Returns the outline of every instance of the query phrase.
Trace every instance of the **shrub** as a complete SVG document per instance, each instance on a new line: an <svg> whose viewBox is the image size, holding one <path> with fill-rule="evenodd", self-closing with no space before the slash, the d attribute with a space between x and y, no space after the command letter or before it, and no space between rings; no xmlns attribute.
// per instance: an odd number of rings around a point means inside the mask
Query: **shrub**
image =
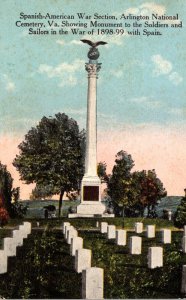
<svg viewBox="0 0 186 300"><path fill-rule="evenodd" d="M179 228L182 228L185 224L186 226L186 196L185 196L181 199L181 203L178 205L177 210L174 216L174 225Z"/></svg>
<svg viewBox="0 0 186 300"><path fill-rule="evenodd" d="M14 218L23 218L27 211L28 207L27 205L24 205L18 202L14 202L16 203L12 203L11 209L12 209L11 213L11 217Z"/></svg>
<svg viewBox="0 0 186 300"><path fill-rule="evenodd" d="M9 219L9 217L8 213L6 209L2 207L0 207L0 225L3 226L7 224Z"/></svg>

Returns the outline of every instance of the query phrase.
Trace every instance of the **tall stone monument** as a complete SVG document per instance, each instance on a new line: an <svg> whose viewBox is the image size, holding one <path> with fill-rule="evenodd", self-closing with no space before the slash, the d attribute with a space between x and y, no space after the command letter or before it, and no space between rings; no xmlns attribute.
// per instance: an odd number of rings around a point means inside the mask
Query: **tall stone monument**
<svg viewBox="0 0 186 300"><path fill-rule="evenodd" d="M77 208L77 216L87 216L102 215L105 213L106 207L101 202L101 182L97 174L97 85L98 73L101 68L101 63L98 63L99 53L97 46L107 44L101 41L102 42L93 43L88 40L82 40L82 42L87 43L91 46L88 53L89 62L85 64L85 68L88 73L88 82L87 105L87 114L86 137L86 146L85 169L85 173L82 180L81 185L81 204Z"/></svg>

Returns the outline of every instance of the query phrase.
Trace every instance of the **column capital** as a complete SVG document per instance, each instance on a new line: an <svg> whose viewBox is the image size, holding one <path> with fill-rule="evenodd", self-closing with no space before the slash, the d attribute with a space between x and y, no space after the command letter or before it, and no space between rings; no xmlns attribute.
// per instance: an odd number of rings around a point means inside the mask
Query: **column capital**
<svg viewBox="0 0 186 300"><path fill-rule="evenodd" d="M85 66L85 68L88 73L88 77L97 77L99 70L100 72L101 67L101 63L94 64L90 63L86 63Z"/></svg>

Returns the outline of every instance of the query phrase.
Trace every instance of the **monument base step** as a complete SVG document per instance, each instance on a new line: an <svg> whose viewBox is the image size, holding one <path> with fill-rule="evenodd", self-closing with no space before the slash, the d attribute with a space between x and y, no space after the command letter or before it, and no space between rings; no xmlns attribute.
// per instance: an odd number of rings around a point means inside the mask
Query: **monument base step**
<svg viewBox="0 0 186 300"><path fill-rule="evenodd" d="M96 214L101 215L105 213L106 212L106 208L104 204L98 201L84 201L79 205L77 207L77 214L94 215Z"/></svg>
<svg viewBox="0 0 186 300"><path fill-rule="evenodd" d="M74 213L70 213L72 214L68 214L68 218L111 218L115 217L115 214L106 214L108 213L100 214L86 214Z"/></svg>

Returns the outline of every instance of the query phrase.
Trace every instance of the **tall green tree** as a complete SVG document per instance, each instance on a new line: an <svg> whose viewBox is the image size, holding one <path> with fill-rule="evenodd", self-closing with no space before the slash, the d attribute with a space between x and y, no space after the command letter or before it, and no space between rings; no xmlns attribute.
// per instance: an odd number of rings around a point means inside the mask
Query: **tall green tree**
<svg viewBox="0 0 186 300"><path fill-rule="evenodd" d="M156 173L154 169L150 170L146 171L147 170L137 171L132 174L133 187L134 185L136 192L136 196L138 200L135 204L135 207L139 209L141 215L143 215L145 208L147 208L147 215L148 217L152 217L156 215L156 208L157 204L161 199L167 195L167 193L160 179L158 178Z"/></svg>
<svg viewBox="0 0 186 300"><path fill-rule="evenodd" d="M52 187L51 194L59 194L59 217L61 214L62 201L64 193L79 189L80 182L83 175L84 167L85 135L85 131L80 131L77 122L63 113L58 113L52 118L43 117L37 126L33 128L27 133L23 142L18 146L20 153L14 160L13 164L19 172L21 180L24 180L27 184L31 183L35 183L39 185L46 186L48 185Z"/></svg>
<svg viewBox="0 0 186 300"><path fill-rule="evenodd" d="M20 189L19 187L13 188L13 179L10 173L7 169L7 166L2 164L0 161L0 203L1 207L5 208L7 211L10 217L16 217L17 215L17 211L15 211L15 203L17 203L19 199L20 193Z"/></svg>
<svg viewBox="0 0 186 300"><path fill-rule="evenodd" d="M3 203L4 207L5 207L10 215L11 215L12 208L11 205L12 198L13 186L13 179L10 173L7 169L7 166L0 163L0 193Z"/></svg>
<svg viewBox="0 0 186 300"><path fill-rule="evenodd" d="M174 225L179 228L182 228L185 224L186 226L186 189L184 189L185 193L185 195L181 200L180 204L178 206L174 216Z"/></svg>
<svg viewBox="0 0 186 300"><path fill-rule="evenodd" d="M102 183L107 183L109 179L109 174L108 176L106 171L107 167L107 166L106 162L99 162L97 166L97 173Z"/></svg>
<svg viewBox="0 0 186 300"><path fill-rule="evenodd" d="M112 173L109 179L107 186L107 192L110 197L111 197L114 208L116 212L122 209L122 213L124 218L125 209L133 205L133 201L134 199L133 194L133 190L131 187L132 180L131 171L134 165L134 162L130 154L122 150L121 151L117 153L114 167L113 168Z"/></svg>

